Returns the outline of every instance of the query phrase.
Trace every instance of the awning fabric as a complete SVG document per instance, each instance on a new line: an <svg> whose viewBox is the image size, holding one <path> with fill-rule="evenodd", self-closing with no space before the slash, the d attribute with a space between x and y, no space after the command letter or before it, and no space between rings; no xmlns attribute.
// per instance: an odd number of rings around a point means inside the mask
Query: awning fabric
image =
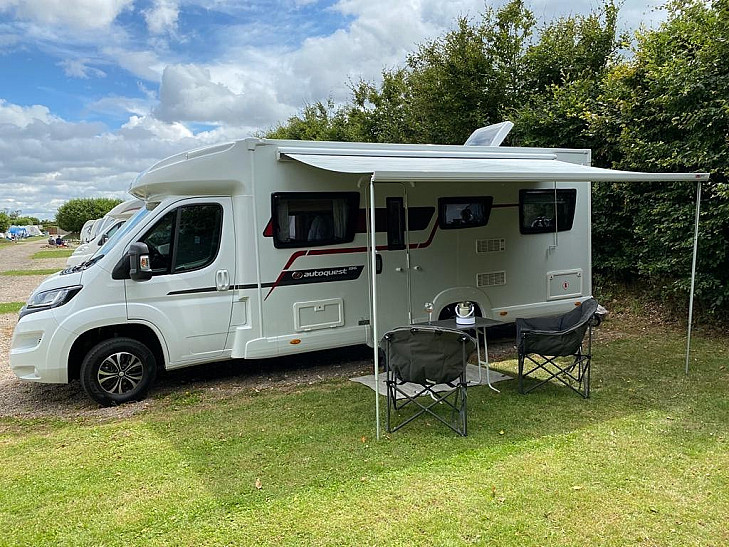
<svg viewBox="0 0 729 547"><path fill-rule="evenodd" d="M318 168L339 173L372 175L375 182L471 181L496 182L518 181L523 182L580 181L638 182L659 181L699 181L708 179L709 173L650 173L613 170L580 165L552 159L544 159L513 157L481 158L471 156L455 157L378 156L361 155L285 153L284 157Z"/></svg>

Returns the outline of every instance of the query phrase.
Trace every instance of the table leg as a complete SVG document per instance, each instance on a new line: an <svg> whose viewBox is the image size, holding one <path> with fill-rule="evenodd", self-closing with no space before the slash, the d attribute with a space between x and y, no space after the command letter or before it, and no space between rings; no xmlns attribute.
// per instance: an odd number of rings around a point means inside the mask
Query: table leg
<svg viewBox="0 0 729 547"><path fill-rule="evenodd" d="M488 353L488 349L486 331L485 327L481 329L483 337L484 345L484 363L486 367L486 378L487 384L494 392L500 393L500 391L491 384L490 379L490 369ZM480 353L480 338L477 331L477 350L479 362L479 383L481 383L481 362L482 364Z"/></svg>

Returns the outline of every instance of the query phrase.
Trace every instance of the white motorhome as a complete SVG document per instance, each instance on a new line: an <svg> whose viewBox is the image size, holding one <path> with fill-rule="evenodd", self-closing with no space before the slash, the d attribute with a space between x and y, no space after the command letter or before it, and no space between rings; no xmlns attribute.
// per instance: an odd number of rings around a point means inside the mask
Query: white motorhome
<svg viewBox="0 0 729 547"><path fill-rule="evenodd" d="M85 243L78 246L67 260L66 265L72 267L82 263L91 257L98 249L102 245L132 216L141 208L145 205L140 199L132 199L121 203L112 208L107 214L92 225L92 229L90 235L91 239Z"/></svg>
<svg viewBox="0 0 729 547"><path fill-rule="evenodd" d="M590 180L695 180L696 175L618 172L590 167L590 150L281 141L251 138L171 156L148 169L133 182L129 192L146 203L89 261L48 278L30 296L14 332L10 357L11 368L20 379L62 384L79 377L87 393L102 405L142 398L159 368L172 369L220 360L273 357L358 344L377 345L373 335L381 336L389 327L425 320L424 302L434 303L434 318L452 314L454 303L466 300L475 303L478 315L505 320L564 312L591 296ZM371 301L375 282L377 302Z"/></svg>
<svg viewBox="0 0 729 547"><path fill-rule="evenodd" d="M79 239L81 244L88 243L91 239L91 235L93 230L94 224L100 219L88 219L84 224L81 229L79 233Z"/></svg>

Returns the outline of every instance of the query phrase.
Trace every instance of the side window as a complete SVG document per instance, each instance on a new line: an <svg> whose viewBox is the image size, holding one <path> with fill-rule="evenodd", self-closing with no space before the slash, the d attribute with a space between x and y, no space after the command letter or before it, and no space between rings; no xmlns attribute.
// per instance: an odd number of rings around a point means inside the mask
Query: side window
<svg viewBox="0 0 729 547"><path fill-rule="evenodd" d="M439 224L442 229L455 229L485 226L488 222L493 202L493 196L481 196L477 197L447 197L439 199Z"/></svg>
<svg viewBox="0 0 729 547"><path fill-rule="evenodd" d="M359 194L355 192L329 193L288 193L276 193L272 195L272 210L274 245L277 248L306 247L337 244L351 242L354 238L359 206Z"/></svg>
<svg viewBox="0 0 729 547"><path fill-rule="evenodd" d="M148 246L152 271L157 275L189 271L205 267L214 260L218 252L221 234L223 210L219 204L205 204L181 207L166 214L139 240Z"/></svg>
<svg viewBox="0 0 729 547"><path fill-rule="evenodd" d="M566 231L571 230L574 218L576 198L576 189L568 189L546 190L520 190L519 212L520 224L520 233L527 234L554 232L556 223L557 231Z"/></svg>
<svg viewBox="0 0 729 547"><path fill-rule="evenodd" d="M169 273L171 260L172 242L173 229L176 221L177 211L172 211L165 214L140 240L142 242L146 244L149 250L151 270L155 274L164 274Z"/></svg>
<svg viewBox="0 0 729 547"><path fill-rule="evenodd" d="M179 210L179 223L176 232L176 250L174 256L174 262L173 273L203 268L212 262L217 255L220 241L223 211L221 206L214 204L183 207Z"/></svg>

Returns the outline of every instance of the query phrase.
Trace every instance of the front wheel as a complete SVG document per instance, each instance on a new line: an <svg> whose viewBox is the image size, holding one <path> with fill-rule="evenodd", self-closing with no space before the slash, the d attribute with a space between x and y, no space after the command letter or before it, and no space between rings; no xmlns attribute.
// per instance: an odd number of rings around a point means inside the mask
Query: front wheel
<svg viewBox="0 0 729 547"><path fill-rule="evenodd" d="M156 375L156 361L153 353L142 342L129 338L114 338L100 342L88 352L81 366L80 379L85 392L95 401L104 406L109 406L142 399L144 398Z"/></svg>

